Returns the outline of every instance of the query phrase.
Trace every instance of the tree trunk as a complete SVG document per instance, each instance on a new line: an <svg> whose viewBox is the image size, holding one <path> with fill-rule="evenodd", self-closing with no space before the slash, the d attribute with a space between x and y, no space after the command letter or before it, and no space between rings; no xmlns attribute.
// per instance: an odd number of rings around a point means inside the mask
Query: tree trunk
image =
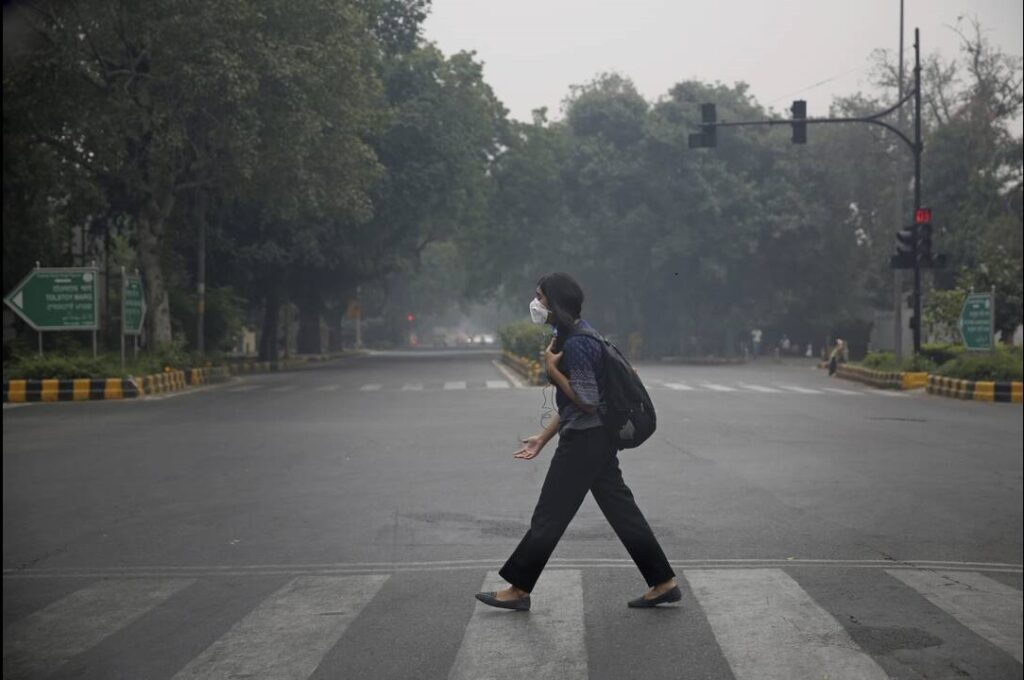
<svg viewBox="0 0 1024 680"><path fill-rule="evenodd" d="M321 321L322 301L318 293L314 291L308 291L304 297L299 303L299 328L297 340L299 354L318 354L323 353L321 329Z"/></svg>
<svg viewBox="0 0 1024 680"><path fill-rule="evenodd" d="M276 361L278 357L278 340L279 312L280 308L279 295L276 285L270 282L264 300L264 317L262 330L260 338L259 357L260 361Z"/></svg>
<svg viewBox="0 0 1024 680"><path fill-rule="evenodd" d="M173 340L170 314L169 297L162 268L161 258L163 243L164 223L173 206L174 200L173 195L167 195L162 206L154 200L141 211L138 221L138 251L141 268L145 277L145 288L147 303L147 314L152 347L170 344Z"/></svg>

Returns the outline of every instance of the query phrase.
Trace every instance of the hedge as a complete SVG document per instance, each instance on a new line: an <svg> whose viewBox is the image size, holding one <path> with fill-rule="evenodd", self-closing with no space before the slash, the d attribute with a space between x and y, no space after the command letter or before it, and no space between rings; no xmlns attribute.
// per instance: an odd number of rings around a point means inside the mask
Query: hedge
<svg viewBox="0 0 1024 680"><path fill-rule="evenodd" d="M1024 364L1020 347L999 346L995 352L975 353L964 352L958 357L942 365L935 371L936 375L965 380L978 381L1019 381L1024 380Z"/></svg>
<svg viewBox="0 0 1024 680"><path fill-rule="evenodd" d="M498 334L504 349L516 355L533 360L537 359L539 352L543 351L550 339L550 330L548 326L533 324L527 321L522 321L509 324L498 329Z"/></svg>

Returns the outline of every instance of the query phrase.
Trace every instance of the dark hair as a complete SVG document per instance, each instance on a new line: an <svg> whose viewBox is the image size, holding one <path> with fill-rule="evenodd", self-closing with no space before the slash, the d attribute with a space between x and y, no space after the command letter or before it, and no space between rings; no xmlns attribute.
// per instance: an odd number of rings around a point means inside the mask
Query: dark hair
<svg viewBox="0 0 1024 680"><path fill-rule="evenodd" d="M559 272L546 274L539 279L537 286L545 295L558 332L558 340L555 348L560 348L574 328L576 319L580 318L584 296L582 289L575 279L568 274Z"/></svg>

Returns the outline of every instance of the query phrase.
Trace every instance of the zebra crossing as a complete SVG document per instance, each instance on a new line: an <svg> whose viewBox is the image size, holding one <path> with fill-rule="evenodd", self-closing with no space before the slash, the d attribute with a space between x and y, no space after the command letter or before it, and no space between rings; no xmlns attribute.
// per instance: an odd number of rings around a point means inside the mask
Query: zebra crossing
<svg viewBox="0 0 1024 680"><path fill-rule="evenodd" d="M900 391L865 388L815 386L811 387L792 384L756 384L745 382L728 383L697 381L683 382L649 378L646 382L649 390L688 394L717 394L729 396L766 395L783 396L825 396L848 397L880 396L897 399L908 398L908 394ZM509 380L455 380L395 383L391 384L375 383L352 385L331 384L314 387L312 391L318 393L333 393L341 391L357 391L363 393L378 393L469 392L510 390L514 388ZM285 394L297 388L291 385L265 385L257 382L228 387L224 391L231 393L268 392L278 394Z"/></svg>
<svg viewBox="0 0 1024 680"><path fill-rule="evenodd" d="M868 569L883 608L898 588L918 604L885 613L936 638L935 654L945 650L941 637L956 629L991 658L992 668L1020 668L1022 657L1022 592L997 579L997 574L1021 575L1021 565L939 562L906 564L884 561L809 560L783 563L769 560L676 561L678 579L687 596L670 617L662 610L623 613L627 592L611 604L604 592L588 598L588 584L602 584L609 569L634 567L628 560L555 558L533 591L530 613L496 610L472 599L472 592L505 587L491 562L474 560L398 565L376 564L222 567L4 571L5 595L27 579L76 578L82 582L76 590L4 626L4 678L65 677L67 667L115 634L131 646L133 627L153 611L170 610L188 618L189 609L170 602L185 599L202 581L230 578L280 577L277 588L250 592L235 622L202 638L166 676L178 680L237 678L287 680L338 676L331 664L345 664L336 650L351 650L347 636L377 648L365 651L365 658L408 664L403 677L418 677L423 658L392 659L395 643L431 626L452 638L438 648L421 649L416 656L439 654L445 670L428 676L464 680L527 678L539 680L585 680L601 670L593 661L618 641L588 639L588 620L630 616L660 627L674 628L682 643L685 631L700 625L709 629L718 650L701 650L701 655L718 654L736 680L795 680L827 677L833 680L881 680L892 677L893 659L858 643L850 630L852 617L815 598L813 587L800 583L807 569L825 569L837 587L844 587L844 568ZM396 597L392 585L417 572L429 582L438 571L461 571L457 591L442 593L451 611L437 612L446 624L425 619L414 598ZM615 654L637 656L623 661L644 677L687 677L687 669L655 669L642 648L620 645ZM186 619L168 629L166 636L193 634L203 623ZM387 612L387 635L379 635L380 621L366 614L380 599ZM378 677L364 666L359 677Z"/></svg>
<svg viewBox="0 0 1024 680"><path fill-rule="evenodd" d="M908 393L898 391L867 388L860 389L845 387L833 387L819 386L811 387L785 383L755 384L742 381L730 384L702 381L692 381L686 382L649 379L645 381L649 389L691 393L714 393L735 395L783 395L852 396L856 397L867 396L882 396L896 398L907 398Z"/></svg>

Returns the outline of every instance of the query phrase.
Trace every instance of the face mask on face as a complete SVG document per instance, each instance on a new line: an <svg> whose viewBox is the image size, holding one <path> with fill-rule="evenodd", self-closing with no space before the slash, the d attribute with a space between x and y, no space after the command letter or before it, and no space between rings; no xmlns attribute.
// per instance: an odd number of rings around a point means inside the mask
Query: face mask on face
<svg viewBox="0 0 1024 680"><path fill-rule="evenodd" d="M550 312L538 299L534 298L529 305L531 319L534 324L544 324L547 319Z"/></svg>

